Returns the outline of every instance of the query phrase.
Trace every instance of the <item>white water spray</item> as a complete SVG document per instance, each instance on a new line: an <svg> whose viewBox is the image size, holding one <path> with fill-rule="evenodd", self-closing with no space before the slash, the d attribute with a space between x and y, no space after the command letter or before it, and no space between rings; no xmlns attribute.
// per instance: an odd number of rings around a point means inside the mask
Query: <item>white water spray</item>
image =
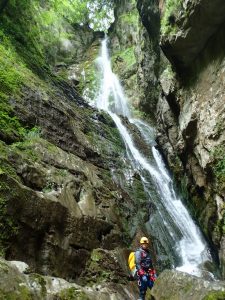
<svg viewBox="0 0 225 300"><path fill-rule="evenodd" d="M146 192L151 200L151 191L149 187L149 177L153 182L158 195L155 202L158 212L161 230L164 234L178 256L181 264L176 268L182 271L200 276L202 274L199 266L208 260L212 260L207 250L207 246L199 230L191 218L187 210L180 199L176 195L173 186L172 180L159 153L155 147L154 134L154 130L148 125L142 121L131 119L131 114L123 90L117 77L112 71L107 48L107 39L102 41L101 56L97 59L102 75L101 89L96 101L97 108L104 110L110 114L118 128L126 146L127 155L135 169L139 172ZM125 116L133 123L137 126L144 140L152 149L152 154L154 158L153 164L146 158L141 153L134 144L131 136L127 129L122 122L119 115Z"/></svg>

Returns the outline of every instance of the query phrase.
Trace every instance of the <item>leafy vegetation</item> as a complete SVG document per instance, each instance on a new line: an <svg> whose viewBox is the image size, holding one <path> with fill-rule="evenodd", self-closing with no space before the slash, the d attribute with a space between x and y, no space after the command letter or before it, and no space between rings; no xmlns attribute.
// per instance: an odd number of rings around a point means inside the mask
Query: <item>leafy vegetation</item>
<svg viewBox="0 0 225 300"><path fill-rule="evenodd" d="M16 0L8 2L0 21L1 28L4 28L5 32L13 38L17 50L27 63L34 70L40 75L47 71L46 62L54 63L56 53L63 39L69 38L71 33L68 30L69 26L76 24L88 24L96 30L104 29L104 28L112 19L112 1L98 0L91 1L85 0L76 0L72 1L68 0L51 0L47 1L31 0Z"/></svg>
<svg viewBox="0 0 225 300"><path fill-rule="evenodd" d="M118 51L113 55L112 60L113 65L116 70L116 73L120 73L120 69L121 70L124 72L126 72L132 65L136 63L136 60L134 50L134 46L127 48L126 49L122 51Z"/></svg>
<svg viewBox="0 0 225 300"><path fill-rule="evenodd" d="M107 31L107 30L114 19L113 10L113 0L94 0L90 1L87 1L87 6L89 10L89 15L88 15L90 27L94 29L96 31Z"/></svg>
<svg viewBox="0 0 225 300"><path fill-rule="evenodd" d="M63 300L86 300L90 299L84 292L75 288L68 288L70 289L65 289L60 292L59 295L60 299Z"/></svg>
<svg viewBox="0 0 225 300"><path fill-rule="evenodd" d="M0 30L0 93L0 133L2 137L6 140L11 140L9 141L20 139L26 134L26 130L17 117L14 116L13 109L9 102L10 97L18 98L22 95L21 90L22 86L28 85L31 87L38 82L37 78L27 67L23 60L18 54L16 49L11 40L5 33L3 30Z"/></svg>
<svg viewBox="0 0 225 300"><path fill-rule="evenodd" d="M163 14L163 16L161 20L161 33L164 35L172 33L176 33L177 29L177 26L175 21L177 12L181 9L183 1L181 0L166 0L165 6L165 10Z"/></svg>
<svg viewBox="0 0 225 300"><path fill-rule="evenodd" d="M17 54L13 46L2 30L0 32L0 84L1 88L0 93L0 131L9 134L15 132L20 135L23 135L23 131L24 129L16 117L13 116L12 109L8 102L8 97L13 94L18 94L25 77L25 75L28 71Z"/></svg>
<svg viewBox="0 0 225 300"><path fill-rule="evenodd" d="M208 293L209 294L202 299L204 300L221 300L225 299L225 292L223 291L212 291Z"/></svg>
<svg viewBox="0 0 225 300"><path fill-rule="evenodd" d="M128 67L129 67L135 63L136 61L135 55L134 52L134 47L131 47L124 50L124 51L120 53L120 57L123 59L127 66Z"/></svg>
<svg viewBox="0 0 225 300"><path fill-rule="evenodd" d="M120 17L121 21L122 21L131 25L138 26L139 15L135 12L127 12L129 13L122 14Z"/></svg>
<svg viewBox="0 0 225 300"><path fill-rule="evenodd" d="M34 127L31 129L24 130L23 136L23 140L20 141L12 144L11 148L16 151L24 154L30 159L33 161L37 161L39 158L39 157L33 148L33 144L40 141L40 130L38 127Z"/></svg>

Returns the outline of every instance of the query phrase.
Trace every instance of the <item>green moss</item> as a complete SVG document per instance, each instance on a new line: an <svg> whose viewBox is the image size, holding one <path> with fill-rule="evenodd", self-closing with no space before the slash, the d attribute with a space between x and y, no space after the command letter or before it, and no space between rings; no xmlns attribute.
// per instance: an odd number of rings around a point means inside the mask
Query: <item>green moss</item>
<svg viewBox="0 0 225 300"><path fill-rule="evenodd" d="M90 143L92 148L98 153L106 156L110 155L112 158L116 158L120 155L125 151L123 141L120 135L118 130L115 126L110 116L104 112L97 113L96 117L100 121L93 122L93 111L91 110L87 110L81 112L86 121L85 127L84 129L85 135L87 139Z"/></svg>
<svg viewBox="0 0 225 300"><path fill-rule="evenodd" d="M14 46L11 41L1 29L0 32L0 130L1 134L6 140L11 139L11 140L20 139L25 135L26 130L17 117L14 116L13 108L10 106L9 99L12 95L18 99L21 95L21 87L24 85L28 85L32 86L32 82L35 82L34 76L30 70L26 66L21 58L18 54Z"/></svg>
<svg viewBox="0 0 225 300"><path fill-rule="evenodd" d="M204 300L221 300L225 299L225 292L223 291L213 291L211 292L206 296L202 299Z"/></svg>
<svg viewBox="0 0 225 300"><path fill-rule="evenodd" d="M62 39L64 39L67 35L65 23L66 23L65 18L70 22L80 21L83 17L81 11L86 9L86 4L79 0L72 3L69 1L50 1L47 3L36 0L27 0L21 1L15 0L8 3L1 18L1 26L9 35L13 37L17 50L29 66L40 75L45 76L46 71L50 71L47 66L47 62L54 63L56 53Z"/></svg>
<svg viewBox="0 0 225 300"><path fill-rule="evenodd" d="M24 134L26 130L21 124L17 118L11 115L7 112L5 111L1 111L0 114L0 131L1 131L3 135L10 136L12 139L17 138L23 137ZM7 141L7 139L9 138L5 137Z"/></svg>
<svg viewBox="0 0 225 300"><path fill-rule="evenodd" d="M33 161L37 161L41 159L40 158L38 154L34 150L34 146L33 148L34 143L36 143L40 141L40 129L37 127L33 127L32 129L28 130L24 130L23 140L19 142L13 143L11 147L13 150L18 152L23 156Z"/></svg>
<svg viewBox="0 0 225 300"><path fill-rule="evenodd" d="M56 146L55 145L48 142L46 145L46 146L48 150L48 152L55 154L59 153L58 152L58 150Z"/></svg>
<svg viewBox="0 0 225 300"><path fill-rule="evenodd" d="M163 71L161 76L162 76L167 79L170 80L174 78L175 76L175 74L173 70L172 69L172 65L170 64L169 63Z"/></svg>
<svg viewBox="0 0 225 300"><path fill-rule="evenodd" d="M2 194L3 193L10 189L5 183L0 181L0 188L1 192L0 197L0 255L3 256L8 246L8 244L9 240L13 237L15 237L18 232L18 227L13 218L8 214L7 209L7 201Z"/></svg>
<svg viewBox="0 0 225 300"><path fill-rule="evenodd" d="M193 283L191 282L187 282L185 286L183 288L184 293L187 293L193 289Z"/></svg>
<svg viewBox="0 0 225 300"><path fill-rule="evenodd" d="M94 100L96 96L96 94L99 90L100 86L100 75L99 70L96 69L96 65L95 62L97 55L98 57L99 47L95 45L91 47L90 47L85 55L86 56L84 61L79 63L79 71L80 75L79 79L79 83L77 87L79 92L88 100Z"/></svg>
<svg viewBox="0 0 225 300"><path fill-rule="evenodd" d="M56 170L56 175L62 177L67 177L69 173L68 170L64 169L60 169Z"/></svg>
<svg viewBox="0 0 225 300"><path fill-rule="evenodd" d="M43 276L40 275L35 273L36 274L31 274L29 275L29 279L32 281L34 281L34 285L36 283L41 286L41 292L40 292L43 299L47 298L46 297L47 291L46 286L46 282Z"/></svg>
<svg viewBox="0 0 225 300"><path fill-rule="evenodd" d="M26 286L22 286L20 285L16 291L10 292L5 292L2 290L0 290L0 299L9 300L32 300L33 298L31 293Z"/></svg>
<svg viewBox="0 0 225 300"><path fill-rule="evenodd" d="M123 13L125 14L120 15L120 17L119 17L121 22L124 22L130 25L133 25L137 27L138 25L139 16L136 10L134 10L127 13Z"/></svg>
<svg viewBox="0 0 225 300"><path fill-rule="evenodd" d="M217 242L219 244L221 240L221 238L225 232L225 212L223 216L223 217L215 223L213 230L213 238L214 242ZM224 209L225 211L225 207L224 205Z"/></svg>
<svg viewBox="0 0 225 300"><path fill-rule="evenodd" d="M45 186L42 191L44 193L48 193L52 191L53 190L54 190L55 183L51 181L47 181Z"/></svg>
<svg viewBox="0 0 225 300"><path fill-rule="evenodd" d="M117 274L116 273L117 266L114 266L115 263L109 255L109 254L100 249L94 249L92 252L91 257L88 264L87 264L85 272L86 272L84 275L83 284L86 285L92 286L93 284L105 282L117 282L121 279L119 279Z"/></svg>
<svg viewBox="0 0 225 300"><path fill-rule="evenodd" d="M8 37L6 36L2 30L0 32L0 42L1 40L0 47L0 80L1 92L0 97L5 98L10 94L14 94L18 92L25 78L25 73L27 73L27 71L26 67L22 62L15 49Z"/></svg>
<svg viewBox="0 0 225 300"><path fill-rule="evenodd" d="M126 49L122 51L117 51L112 57L112 61L113 65L117 70L117 68L123 70L123 72L125 72L132 66L136 63L135 53L134 50L135 50L133 45L132 47L126 48ZM117 66L118 64L118 68Z"/></svg>
<svg viewBox="0 0 225 300"><path fill-rule="evenodd" d="M89 300L89 297L82 291L75 288L68 288L70 289L65 289L60 292L59 296L60 298L58 299L63 300Z"/></svg>
<svg viewBox="0 0 225 300"><path fill-rule="evenodd" d="M181 9L183 1L181 0L166 0L165 6L165 10L163 14L163 16L161 20L161 33L164 35L173 34L177 32L178 28L175 22L175 16L177 12Z"/></svg>
<svg viewBox="0 0 225 300"><path fill-rule="evenodd" d="M26 130L17 117L14 116L13 110L10 105L8 101L8 99L6 95L2 96L3 95L1 92L0 97L0 130L1 136L3 136L6 140L10 139L11 140L19 139L23 138L24 134L25 134Z"/></svg>
<svg viewBox="0 0 225 300"><path fill-rule="evenodd" d="M135 63L136 61L135 55L134 52L134 47L132 47L125 49L121 54L120 52L120 57L124 60L127 66L129 67Z"/></svg>
<svg viewBox="0 0 225 300"><path fill-rule="evenodd" d="M98 249L94 249L92 252L91 256L91 260L95 262L99 262L102 258L102 256L101 252L98 251Z"/></svg>
<svg viewBox="0 0 225 300"><path fill-rule="evenodd" d="M225 190L225 152L223 144L215 148L211 154L212 157L214 161L213 170L216 180L216 185L220 192Z"/></svg>
<svg viewBox="0 0 225 300"><path fill-rule="evenodd" d="M0 158L0 174L7 174L12 177L19 181L20 181L19 177L17 175L15 168L14 168L9 164L7 160L3 159Z"/></svg>

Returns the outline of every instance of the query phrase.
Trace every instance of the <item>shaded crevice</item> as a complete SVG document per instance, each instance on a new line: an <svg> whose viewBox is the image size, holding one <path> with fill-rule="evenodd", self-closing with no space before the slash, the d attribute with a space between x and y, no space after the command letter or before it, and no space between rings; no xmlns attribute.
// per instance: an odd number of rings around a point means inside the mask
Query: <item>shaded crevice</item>
<svg viewBox="0 0 225 300"><path fill-rule="evenodd" d="M169 93L166 97L166 99L170 107L172 112L173 112L175 117L177 121L180 114L180 106L178 102L177 103L177 99L175 93Z"/></svg>

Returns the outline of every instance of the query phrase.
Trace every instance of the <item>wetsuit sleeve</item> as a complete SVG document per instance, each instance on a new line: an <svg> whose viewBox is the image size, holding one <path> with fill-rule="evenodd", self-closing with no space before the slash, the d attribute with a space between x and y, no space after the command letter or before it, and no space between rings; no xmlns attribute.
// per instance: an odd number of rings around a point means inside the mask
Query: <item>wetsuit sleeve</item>
<svg viewBox="0 0 225 300"><path fill-rule="evenodd" d="M141 264L140 266L141 262L141 251L139 250L138 249L135 253L135 259L136 267L137 271L141 269Z"/></svg>

